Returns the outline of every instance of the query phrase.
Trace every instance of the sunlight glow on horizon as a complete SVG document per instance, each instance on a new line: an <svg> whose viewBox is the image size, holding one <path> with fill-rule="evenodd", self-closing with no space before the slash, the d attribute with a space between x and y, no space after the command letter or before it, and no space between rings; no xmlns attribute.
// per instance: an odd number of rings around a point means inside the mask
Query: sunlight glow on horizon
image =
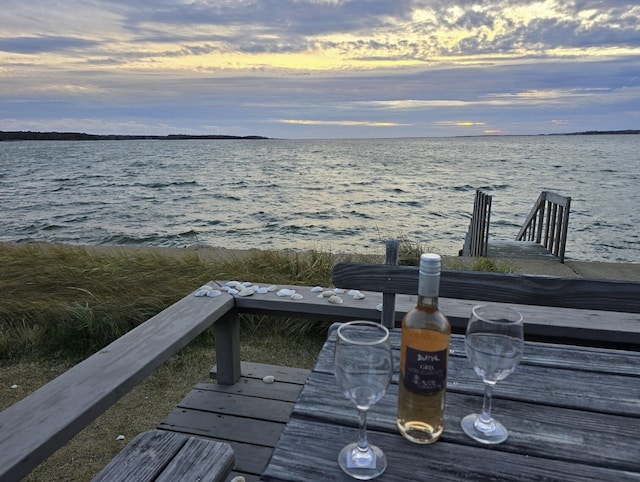
<svg viewBox="0 0 640 482"><path fill-rule="evenodd" d="M370 121L361 121L339 120L324 121L318 120L290 119L277 119L276 122L287 124L314 125L328 126L332 125L341 126L356 126L379 127L408 126L412 124L401 124L392 122Z"/></svg>

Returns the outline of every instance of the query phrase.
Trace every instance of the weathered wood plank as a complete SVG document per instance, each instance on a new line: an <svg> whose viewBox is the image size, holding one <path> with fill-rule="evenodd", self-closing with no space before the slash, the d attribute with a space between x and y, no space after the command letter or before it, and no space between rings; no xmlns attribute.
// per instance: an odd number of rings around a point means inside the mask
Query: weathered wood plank
<svg viewBox="0 0 640 482"><path fill-rule="evenodd" d="M637 417L640 412L640 372L629 374L609 373L600 377L597 386L593 382L593 371L587 367L579 367L577 358L573 364L567 363L558 367L553 365L553 359L549 359L546 365L528 363L526 358L519 368L506 381L498 384L493 396L528 402L548 403L551 399L557 407ZM449 361L447 390L470 394L483 395L483 386L480 379L473 371L466 358L462 356L450 356ZM319 372L327 375L329 379L333 379L333 349L335 338L331 333L329 339L319 355L314 372ZM394 348L394 365L399 367L399 337L393 336L392 341ZM525 354L536 351L536 344L525 343ZM615 404L611 404L611 392L616 394ZM463 338L454 334L453 340ZM560 359L563 355L558 351L557 355ZM633 361L637 364L637 359L629 357Z"/></svg>
<svg viewBox="0 0 640 482"><path fill-rule="evenodd" d="M250 378L262 380L266 376L274 376L277 381L296 384L303 385L311 370L294 367L286 367L241 361L241 370L243 378ZM211 378L215 379L219 367L215 364L210 373Z"/></svg>
<svg viewBox="0 0 640 482"><path fill-rule="evenodd" d="M233 451L229 445L225 443L215 442L191 436L184 447L172 460L155 482L189 482L193 481L204 482L218 482L224 480L234 464L234 456ZM129 477L128 481L135 480Z"/></svg>
<svg viewBox="0 0 640 482"><path fill-rule="evenodd" d="M234 434L230 440L246 443L274 447L284 426L284 423L226 415L210 412L190 411L179 408L175 408L163 421L158 427L159 429L175 431L210 437L219 437L223 434Z"/></svg>
<svg viewBox="0 0 640 482"><path fill-rule="evenodd" d="M551 307L559 307L611 311L640 313L640 283L622 281L596 280L515 274L508 274L454 270L443 270L441 275L440 296L446 298L470 299ZM371 291L392 291L399 294L416 294L418 283L418 268L405 266L393 266L378 264L352 263L341 262L334 267L332 278L334 285L343 288Z"/></svg>
<svg viewBox="0 0 640 482"><path fill-rule="evenodd" d="M263 473L270 459L273 452L273 446L262 446L253 444L237 442L228 440L214 439L228 443L232 448L235 454L236 462L235 473L245 477L251 475L257 478Z"/></svg>
<svg viewBox="0 0 640 482"><path fill-rule="evenodd" d="M553 405L539 403L549 399L549 392L545 393L547 398L529 400L505 381L502 388L499 383L495 391L494 414L510 429L510 439L500 450L545 457L558 458L562 457L591 464L595 459L609 466L630 470L639 465L634 456L640 442L640 419L575 408L561 408L563 401ZM331 424L357 427L357 417L352 402L343 398L332 375L315 373L310 379L293 411L293 417L311 418ZM482 384L476 381L477 389L471 380L461 380L448 385L445 419L445 430L442 440L454 443L466 444L469 440L460 427L460 420L469 413L478 412L482 406ZM398 393L398 386L392 383L387 393L368 413L368 426L373 430L397 434L395 417ZM567 442L574 440L582 446L578 454L562 454ZM532 392L539 389L539 383L529 385ZM572 397L590 396L576 393ZM607 446L603 447L604 440Z"/></svg>
<svg viewBox="0 0 640 482"><path fill-rule="evenodd" d="M187 434L198 434L212 439L229 443L235 452L236 468L233 473L255 481L267 465L277 438L274 434L267 438L261 436L252 436L254 432L262 432L263 428L261 421L270 422L265 425L271 432L276 425L280 431L289 419L293 405L310 371L302 369L242 362L243 376L239 382L231 386L227 385L200 383L179 403L174 412L180 412L179 420L172 414L159 424L159 428ZM218 416L226 418L224 422L214 426L205 424L200 419L200 415L206 413L210 420ZM264 375L275 375L276 382L268 385L261 380ZM240 425L225 421L243 417L246 421Z"/></svg>
<svg viewBox="0 0 640 482"><path fill-rule="evenodd" d="M525 349L520 366L529 365L569 369L579 371L600 373L608 375L614 374L634 377L640 380L640 352L578 346L559 345L550 343L530 342L525 342ZM322 350L317 361L316 370L331 372L332 356L326 356L333 348L336 337L335 331L338 325L334 325L329 329L325 345L330 346L329 351ZM449 352L451 357L466 358L465 340L463 335L453 334L450 340ZM400 347L400 330L391 330L390 339L394 347ZM394 348L394 355L399 356L396 349Z"/></svg>
<svg viewBox="0 0 640 482"><path fill-rule="evenodd" d="M179 408L190 410L208 411L223 414L246 417L255 417L264 412L269 414L269 419L273 421L287 423L295 400L299 393L299 387L294 397L286 396L293 399L288 401L270 398L268 393L263 390L257 392L247 391L247 385L240 382L232 386L240 385L235 393L207 389L207 386L200 384L195 387L189 393L178 405ZM208 387L216 387L216 385L208 385ZM277 386L272 388L277 391Z"/></svg>
<svg viewBox="0 0 640 482"><path fill-rule="evenodd" d="M185 346L234 306L234 299L226 294L217 298L195 298L192 293L123 336L17 403L0 413L0 479L7 482L21 479L42 461L66 442L156 369L160 365Z"/></svg>
<svg viewBox="0 0 640 482"><path fill-rule="evenodd" d="M503 383L499 383L494 391L494 398L506 398L512 400L546 403L551 399L556 407L589 411L618 415L637 416L640 412L640 378L618 375L601 376L598 386L594 386L592 373L529 365L522 366ZM483 384L465 360L451 357L449 362L447 389L453 391L481 396L483 392ZM317 368L324 370L329 378L333 378L333 366L331 361L326 359ZM611 403L611 393L616 393L615 405ZM395 353L395 363L400 354ZM391 394L397 389L389 388Z"/></svg>
<svg viewBox="0 0 640 482"><path fill-rule="evenodd" d="M228 444L157 430L153 430L138 435L94 478L92 482L173 482L191 480L214 482L223 481L234 465L234 452Z"/></svg>
<svg viewBox="0 0 640 482"><path fill-rule="evenodd" d="M494 412L509 428L511 434L506 446L506 450L523 454L575 461L591 464L599 463L620 469L640 471L640 465L636 456L636 447L640 445L640 382L640 354L566 347L566 354L557 346L527 342L522 366L505 381L498 384L494 392ZM347 400L341 398L333 374L333 348L335 335L333 326L313 373L309 379L294 410L294 417L312 418L332 423L355 426L356 420L352 404ZM462 355L463 337L453 335L452 346L457 355L450 357L444 441L464 444L469 442L459 425L462 417L480 408L482 404L482 384ZM370 410L367 424L373 429L396 433L395 418L398 386L392 383L383 399ZM396 367L399 360L399 330L392 331ZM601 373L611 368L627 376L604 374L593 384L593 373ZM580 446L579 453L566 453L566 445L572 441ZM549 357L543 362L539 361L545 356ZM559 367L551 367L556 361Z"/></svg>
<svg viewBox="0 0 640 482"><path fill-rule="evenodd" d="M628 347L634 344L640 346L640 314L636 313L536 306L510 303L523 314L525 321L525 336L555 338L561 341L578 341L582 343L604 343L619 344ZM295 290L303 296L303 300L293 300L289 298L280 298L271 293L236 298L236 307L239 312L260 314L277 317L308 318L320 321L347 321L355 319L381 320L380 306L382 302L382 293L362 290L367 298L360 300L355 300L345 294L341 295L344 301L341 305L329 303L326 298L320 299L310 291L310 287L298 286L286 286ZM468 299L454 299L442 297L439 305L448 317L455 332L464 332L472 307L479 302ZM402 295L396 295L396 324L398 325L405 313L415 306L417 299L415 295ZM401 271L407 267L398 267Z"/></svg>
<svg viewBox="0 0 640 482"><path fill-rule="evenodd" d="M640 373L634 367L617 369L620 373L605 375L601 372L616 362L623 365L629 360L635 365L639 354L604 350L598 358L596 350L567 347L569 363L555 367L553 363L562 359L562 349L545 344L526 343L525 350L531 356L508 379L497 384L494 394L494 415L506 425L510 433L507 441L489 449L468 439L459 425L463 416L481 410L483 393L482 382L474 373L461 352L463 337L454 335L452 346L455 353L450 357L444 434L439 442L427 447L410 443L398 436L395 418L398 392L397 373L386 394L368 413L369 440L383 448L389 460L389 468L380 480L551 480L555 481L610 480L640 480L640 470L636 447L640 446ZM308 379L263 478L267 480L315 480L319 465L330 480L348 480L336 463L337 453L343 445L357 439L357 416L353 403L342 396L333 374L334 324L313 371ZM392 337L396 366L399 352L399 330L393 330ZM580 360L593 354L594 361L582 368ZM429 464L415 463L428 457ZM545 353L551 359L540 361ZM430 462L436 458L435 468Z"/></svg>
<svg viewBox="0 0 640 482"><path fill-rule="evenodd" d="M389 481L425 480L438 481L494 480L519 482L526 481L537 482L541 480L563 482L606 481L638 481L638 472L633 473L577 463L568 460L543 458L511 453L499 450L490 450L474 445L451 444L445 441L426 446L411 443L394 434L371 431L368 440L381 447L387 456L389 464L382 480ZM263 475L263 480L277 481L325 480L346 481L353 480L342 472L337 463L337 454L342 446L357 439L357 429L333 424L327 424L306 420L292 419L274 453L268 468Z"/></svg>
<svg viewBox="0 0 640 482"><path fill-rule="evenodd" d="M559 257L553 254L542 245L533 241L497 240L493 239L488 242L486 256L492 258L526 259L554 261L559 261Z"/></svg>

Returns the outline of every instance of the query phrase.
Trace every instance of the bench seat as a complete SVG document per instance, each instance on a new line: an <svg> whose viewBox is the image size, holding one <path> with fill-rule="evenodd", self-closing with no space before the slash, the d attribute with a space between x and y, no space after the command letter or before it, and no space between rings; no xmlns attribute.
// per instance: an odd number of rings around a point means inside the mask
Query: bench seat
<svg viewBox="0 0 640 482"><path fill-rule="evenodd" d="M202 482L216 482L223 481L234 466L234 453L229 444L161 430L152 430L137 435L91 482L178 482L184 480L185 474L188 474L188 480L196 480Z"/></svg>

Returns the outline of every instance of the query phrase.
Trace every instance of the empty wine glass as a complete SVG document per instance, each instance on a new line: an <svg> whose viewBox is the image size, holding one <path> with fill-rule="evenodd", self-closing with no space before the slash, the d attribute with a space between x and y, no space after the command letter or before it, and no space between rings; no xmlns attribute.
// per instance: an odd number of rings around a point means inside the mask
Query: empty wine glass
<svg viewBox="0 0 640 482"><path fill-rule="evenodd" d="M497 381L504 379L515 370L521 359L524 347L523 332L523 319L521 314L515 310L507 307L491 304L474 306L466 331L465 343L467 356L476 374L484 380L484 396L482 414L471 413L462 419L461 424L463 431L476 441L486 444L497 444L506 440L508 436L508 430L491 416L492 391Z"/></svg>
<svg viewBox="0 0 640 482"><path fill-rule="evenodd" d="M383 473L387 466L386 456L379 447L367 443L366 418L368 409L382 398L392 377L393 369L392 356L388 329L381 324L367 321L354 321L342 324L338 329L335 350L335 374L339 385L345 396L356 404L359 417L359 440L344 447L339 454L338 461L342 470L355 479L368 480L376 477Z"/></svg>

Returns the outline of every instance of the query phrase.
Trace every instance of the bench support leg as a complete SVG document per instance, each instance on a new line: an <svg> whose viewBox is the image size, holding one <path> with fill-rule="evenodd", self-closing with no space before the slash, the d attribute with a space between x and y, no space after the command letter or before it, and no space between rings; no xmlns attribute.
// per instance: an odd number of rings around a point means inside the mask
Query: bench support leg
<svg viewBox="0 0 640 482"><path fill-rule="evenodd" d="M232 385L241 377L240 357L240 335L238 315L235 310L226 314L217 321L214 325L214 331L217 369L217 381L219 384Z"/></svg>

